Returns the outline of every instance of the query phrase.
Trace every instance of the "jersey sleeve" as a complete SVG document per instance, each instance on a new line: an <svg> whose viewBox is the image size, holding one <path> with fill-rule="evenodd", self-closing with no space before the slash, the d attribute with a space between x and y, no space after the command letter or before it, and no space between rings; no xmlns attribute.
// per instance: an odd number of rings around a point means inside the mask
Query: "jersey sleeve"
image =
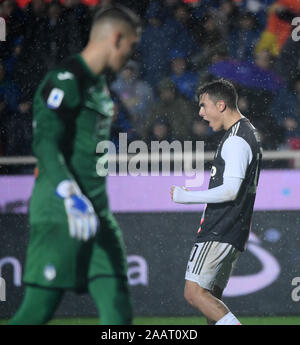
<svg viewBox="0 0 300 345"><path fill-rule="evenodd" d="M49 178L55 189L62 180L73 178L66 164L64 156L61 150L61 144L72 121L75 121L76 115L76 108L80 102L80 97L77 82L75 76L71 73L67 71L49 72L35 94L33 106L33 112L34 116L33 125L33 151L38 161L38 167Z"/></svg>
<svg viewBox="0 0 300 345"><path fill-rule="evenodd" d="M177 203L188 204L193 204L222 203L235 200L238 193L243 180L241 178L233 177L225 177L222 185L203 191L188 191L181 187L175 187L173 195L173 201Z"/></svg>
<svg viewBox="0 0 300 345"><path fill-rule="evenodd" d="M55 71L51 72L47 75L42 87L41 91L41 95L44 101L47 108L63 116L70 110L76 108L79 104L80 100L80 96L78 84L76 77L74 74L66 70L62 70L60 71Z"/></svg>
<svg viewBox="0 0 300 345"><path fill-rule="evenodd" d="M246 171L251 162L252 158L252 151L249 144L242 138L238 136L232 136L227 138L224 143L222 148L221 155L225 162L225 167L223 177L235 177L239 178L244 179L246 174Z"/></svg>

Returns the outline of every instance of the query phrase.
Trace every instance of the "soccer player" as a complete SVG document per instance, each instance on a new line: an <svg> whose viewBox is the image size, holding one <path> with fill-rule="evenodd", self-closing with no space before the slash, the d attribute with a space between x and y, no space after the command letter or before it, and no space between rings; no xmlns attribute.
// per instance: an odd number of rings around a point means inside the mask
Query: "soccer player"
<svg viewBox="0 0 300 345"><path fill-rule="evenodd" d="M208 122L213 131L225 130L226 131L216 151L211 170L209 189L202 191L191 191L181 187L173 186L171 190L172 200L177 203L190 204L206 203L202 217L195 244L191 252L185 275L186 281L184 295L186 300L194 307L201 311L206 317L209 324L224 325L240 324L239 320L235 317L221 300L223 291L226 286L233 268L240 254L245 248L249 233L260 169L260 165L262 154L258 133L249 120L240 113L237 104L238 97L234 86L226 80L218 80L202 86L199 91L199 115Z"/></svg>
<svg viewBox="0 0 300 345"><path fill-rule="evenodd" d="M96 154L96 146L100 141L109 140L113 111L113 105L104 73L108 70L118 72L131 56L138 41L140 24L137 16L130 10L121 6L110 6L95 14L90 33L89 42L82 52L70 57L57 68L49 72L38 87L34 99L34 134L33 147L37 160L37 174L30 204L30 237L23 280L26 285L25 293L22 304L14 317L10 320L10 324L44 324L51 318L58 306L65 291L70 289L79 293L88 291L94 300L101 318L101 324L132 324L132 309L127 278L127 265L124 245L121 231L109 208L105 177L98 176L96 172L96 163L101 156Z"/></svg>

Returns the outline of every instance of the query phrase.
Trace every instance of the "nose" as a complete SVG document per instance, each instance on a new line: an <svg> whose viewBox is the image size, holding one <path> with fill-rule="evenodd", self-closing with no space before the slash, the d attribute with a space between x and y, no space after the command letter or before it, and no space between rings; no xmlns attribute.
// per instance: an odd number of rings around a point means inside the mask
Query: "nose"
<svg viewBox="0 0 300 345"><path fill-rule="evenodd" d="M200 108L199 113L199 115L200 117L204 117L204 113L203 108Z"/></svg>

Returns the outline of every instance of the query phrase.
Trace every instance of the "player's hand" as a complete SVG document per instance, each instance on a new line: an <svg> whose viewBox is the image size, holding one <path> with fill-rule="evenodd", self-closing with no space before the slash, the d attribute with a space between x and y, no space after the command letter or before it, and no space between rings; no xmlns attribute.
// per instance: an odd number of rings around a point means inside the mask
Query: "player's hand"
<svg viewBox="0 0 300 345"><path fill-rule="evenodd" d="M91 203L81 192L75 181L65 180L60 183L56 190L56 194L60 197L64 199L64 203L68 219L70 236L79 240L87 241L87 240L95 236L99 223L98 218Z"/></svg>
<svg viewBox="0 0 300 345"><path fill-rule="evenodd" d="M174 201L174 194L176 189L179 188L180 188L186 191L190 191L185 187L172 186L171 189L171 191L170 192L172 201Z"/></svg>

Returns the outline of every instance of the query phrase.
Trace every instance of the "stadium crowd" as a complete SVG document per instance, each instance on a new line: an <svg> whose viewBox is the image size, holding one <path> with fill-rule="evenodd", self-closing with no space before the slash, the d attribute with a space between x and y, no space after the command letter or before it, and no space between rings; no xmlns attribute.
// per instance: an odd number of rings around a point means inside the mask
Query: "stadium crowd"
<svg viewBox="0 0 300 345"><path fill-rule="evenodd" d="M128 133L128 142L139 139L149 143L153 140L193 140L205 140L205 150L213 150L222 133L212 133L207 124L198 117L196 90L201 83L223 77L232 81L238 89L240 110L260 130L264 149L278 150L283 149L300 149L300 43L293 39L292 19L300 15L300 2L292 0L170 0L118 1L128 5L139 13L143 19L143 29L139 46L135 54L119 75L109 77L112 96L115 101L115 112L111 140L117 144L119 132ZM79 0L50 1L33 0L23 7L13 0L1 0L0 5L0 16L6 20L6 41L0 43L0 155L5 156L31 155L32 127L32 99L37 86L48 69L58 64L69 55L79 52L86 45L92 15L97 8L114 2L110 0L91 1L92 7Z"/></svg>

